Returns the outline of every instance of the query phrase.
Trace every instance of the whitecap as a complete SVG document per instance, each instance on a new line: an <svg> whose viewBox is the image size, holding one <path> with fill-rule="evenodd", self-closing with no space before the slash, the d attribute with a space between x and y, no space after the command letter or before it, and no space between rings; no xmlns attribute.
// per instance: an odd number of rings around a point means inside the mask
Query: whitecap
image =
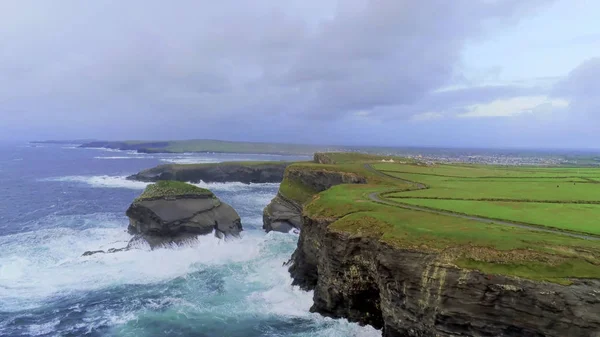
<svg viewBox="0 0 600 337"><path fill-rule="evenodd" d="M24 233L0 237L0 299L0 311L20 310L37 306L40 302L53 296L82 291L96 290L116 285L129 284L148 284L173 279L187 274L197 269L197 265L208 266L225 265L255 259L260 253L259 242L265 240L252 235L236 240L221 241L212 235L202 236L186 245L150 251L147 246L127 251L111 254L98 254L90 256L81 256L84 251L124 246L131 237L120 227L77 230L61 228Z"/></svg>
<svg viewBox="0 0 600 337"><path fill-rule="evenodd" d="M54 332L56 326L60 323L60 319L56 319L54 320L44 324L33 324L28 327L29 331L29 332L32 336L36 336L45 335Z"/></svg>
<svg viewBox="0 0 600 337"><path fill-rule="evenodd" d="M161 158L160 160L163 162L178 164L189 164L210 163L216 163L220 162L219 160L205 157L176 157L174 158Z"/></svg>
<svg viewBox="0 0 600 337"><path fill-rule="evenodd" d="M106 160L111 160L130 159L151 159L154 157L142 156L97 156L93 158L95 159Z"/></svg>
<svg viewBox="0 0 600 337"><path fill-rule="evenodd" d="M140 190L145 188L149 183L131 180L126 179L126 176L114 176L103 175L99 176L68 176L51 178L43 179L42 181L68 182L72 182L84 184L96 188L120 188L133 189Z"/></svg>
<svg viewBox="0 0 600 337"><path fill-rule="evenodd" d="M276 188L279 186L279 183L253 183L247 184L239 182L216 182L206 183L202 181L199 183L194 183L194 185L204 188L216 191L239 192L255 192L257 187ZM255 198L256 194L251 197ZM245 195L246 198L249 195Z"/></svg>

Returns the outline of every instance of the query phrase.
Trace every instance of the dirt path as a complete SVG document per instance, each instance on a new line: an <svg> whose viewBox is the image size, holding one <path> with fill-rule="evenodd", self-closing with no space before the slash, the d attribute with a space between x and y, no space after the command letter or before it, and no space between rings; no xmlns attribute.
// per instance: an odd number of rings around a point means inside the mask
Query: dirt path
<svg viewBox="0 0 600 337"><path fill-rule="evenodd" d="M442 210L435 210L430 208L411 205L380 198L377 192L369 194L369 198L373 201L381 204L411 210L424 212L476 221L484 223L508 226L527 229L531 230L562 235L589 240L600 240L600 237L592 235L581 234L552 229L528 224L504 221L476 216L459 214ZM369 164L365 164L364 167L370 171L379 175L384 176L407 183L412 184L419 189L430 188L424 184L408 180L393 176L377 170Z"/></svg>

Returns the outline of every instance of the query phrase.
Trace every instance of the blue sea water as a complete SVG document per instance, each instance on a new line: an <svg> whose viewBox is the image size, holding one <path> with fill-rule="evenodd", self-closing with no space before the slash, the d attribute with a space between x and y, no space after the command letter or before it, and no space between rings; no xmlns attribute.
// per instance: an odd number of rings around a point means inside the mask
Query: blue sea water
<svg viewBox="0 0 600 337"><path fill-rule="evenodd" d="M151 155L95 149L82 149L65 145L0 144L0 336L172 336L217 337L292 336L373 337L382 335L374 329L309 313L313 295L291 286L291 279L282 263L289 258L297 243L298 235L262 232L262 209L276 193L278 184L202 183L239 211L245 230L241 239L224 242L208 235L187 246L151 251L145 248L112 254L100 254L82 257L83 251L125 246L130 237L126 232L127 220L124 213L129 204L147 184L125 180L126 175L163 163L214 162L236 160L292 160L305 158L283 156L216 154Z"/></svg>

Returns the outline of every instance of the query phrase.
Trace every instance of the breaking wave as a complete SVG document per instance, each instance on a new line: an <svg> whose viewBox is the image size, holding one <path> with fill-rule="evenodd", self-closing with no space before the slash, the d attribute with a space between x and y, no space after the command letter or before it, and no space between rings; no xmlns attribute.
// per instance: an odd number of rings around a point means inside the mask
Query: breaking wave
<svg viewBox="0 0 600 337"><path fill-rule="evenodd" d="M368 327L361 327L343 320L331 320L309 312L312 301L312 294L291 286L291 279L282 263L292 251L297 237L278 233L263 234L257 231L246 232L241 239L224 241L211 236L200 237L198 241L184 246L157 250L139 249L113 254L99 254L83 257L81 252L125 245L130 236L122 228L106 222L105 227L81 230L62 228L23 233L0 237L0 312L12 313L12 322L24 317L23 310L34 310L33 315L39 315L39 321L26 327L30 335L46 335L51 332L76 333L103 328L120 327L116 335L136 336L141 324L157 317L151 311L158 310L164 314L177 313L171 320L181 320L181 324L190 324L189 319L199 319L206 324L216 321L233 319L241 325L256 321L281 321L282 328L290 324L290 336L352 336L363 337L380 336L380 332ZM54 313L75 312L85 317L86 323L73 326L61 324L66 317L56 317L50 313L38 313L34 308L55 307ZM240 333L239 328L224 328L218 324L207 328L237 336L270 336L272 334ZM0 329L0 334L15 330L9 319ZM110 304L106 296L124 297L115 304Z"/></svg>
<svg viewBox="0 0 600 337"><path fill-rule="evenodd" d="M98 156L94 157L94 159L107 160L111 160L130 159L151 159L154 157L142 156L135 156L131 155L133 156Z"/></svg>
<svg viewBox="0 0 600 337"><path fill-rule="evenodd" d="M204 157L176 157L174 158L161 158L160 160L163 162L178 164L189 164L208 163L215 163L219 162L219 161L215 159L211 159Z"/></svg>
<svg viewBox="0 0 600 337"><path fill-rule="evenodd" d="M114 176L103 175L99 176L70 176L51 178L43 179L43 181L68 182L73 182L87 185L91 187L98 188L115 188L138 189L144 189L149 183L131 180L126 179L126 176Z"/></svg>

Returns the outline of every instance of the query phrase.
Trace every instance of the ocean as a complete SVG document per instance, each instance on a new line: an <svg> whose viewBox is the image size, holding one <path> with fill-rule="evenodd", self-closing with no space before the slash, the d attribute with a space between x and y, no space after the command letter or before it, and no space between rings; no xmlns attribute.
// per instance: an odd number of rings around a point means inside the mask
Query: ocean
<svg viewBox="0 0 600 337"><path fill-rule="evenodd" d="M282 264L289 259L297 244L297 234L265 233L262 229L262 210L276 194L279 184L212 183L199 185L210 189L222 200L231 204L240 214L244 228L242 239L222 241L212 236L201 237L195 244L152 251L145 248L111 254L99 254L83 257L84 251L124 247L129 239L125 210L147 184L125 180L126 175L164 163L189 163L249 160L305 160L309 157L233 154L145 154L97 149L83 149L66 145L0 144L0 336L136 336L242 337L275 336L369 337L382 336L379 330L310 313L312 294L291 286L291 278Z"/></svg>

